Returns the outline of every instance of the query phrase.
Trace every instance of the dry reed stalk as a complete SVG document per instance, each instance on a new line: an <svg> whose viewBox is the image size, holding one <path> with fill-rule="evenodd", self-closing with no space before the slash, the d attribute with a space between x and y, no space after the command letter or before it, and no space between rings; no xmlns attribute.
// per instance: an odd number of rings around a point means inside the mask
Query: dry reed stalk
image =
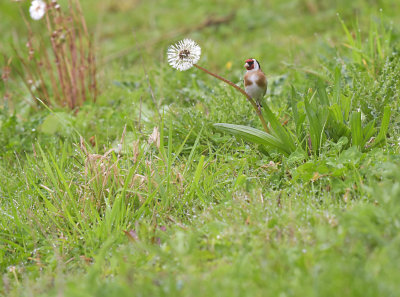
<svg viewBox="0 0 400 297"><path fill-rule="evenodd" d="M81 106L86 101L90 99L95 102L98 93L97 89L95 57L93 49L93 44L82 11L79 0L68 0L68 9L64 11L55 0L46 0L46 9L43 28L47 31L47 35L35 33L21 8L21 14L28 32L28 55L14 47L16 55L22 67L22 71L16 71L22 78L29 92L33 98L39 98L48 105L56 105L67 106L71 109ZM46 45L47 41L50 45L49 50Z"/></svg>

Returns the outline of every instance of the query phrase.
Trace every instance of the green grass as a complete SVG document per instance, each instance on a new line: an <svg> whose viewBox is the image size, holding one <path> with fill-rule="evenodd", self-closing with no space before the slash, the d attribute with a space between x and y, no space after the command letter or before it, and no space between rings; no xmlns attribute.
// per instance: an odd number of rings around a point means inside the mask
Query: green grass
<svg viewBox="0 0 400 297"><path fill-rule="evenodd" d="M97 103L87 103L76 112L57 107L49 109L31 99L18 78L11 80L12 102L0 102L0 295L9 296L398 296L400 281L400 223L399 89L400 85L398 17L400 6L396 1L322 1L303 0L238 2L192 1L169 1L83 1L83 8L90 28L95 34L101 92ZM195 69L179 72L166 65L165 50L168 45L184 37L194 38L202 47L201 65L240 84L245 58L257 57L269 79L268 104L263 113L271 124L271 134L258 132L262 127L252 108L238 92ZM26 36L16 2L1 2L1 51L6 57L12 54L11 41L23 48ZM234 10L234 16L228 24L194 29L212 15L217 18L229 15ZM159 131L159 143L148 141L156 126ZM35 23L33 30L40 32L40 23ZM6 87L0 83L0 95Z"/></svg>

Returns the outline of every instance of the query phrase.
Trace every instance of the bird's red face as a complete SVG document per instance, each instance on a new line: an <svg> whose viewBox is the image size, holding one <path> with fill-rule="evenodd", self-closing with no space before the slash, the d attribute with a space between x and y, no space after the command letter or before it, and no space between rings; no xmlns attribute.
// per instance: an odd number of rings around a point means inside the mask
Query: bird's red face
<svg viewBox="0 0 400 297"><path fill-rule="evenodd" d="M250 70L254 69L254 60L252 59L247 59L245 62L245 63L244 67L248 70Z"/></svg>

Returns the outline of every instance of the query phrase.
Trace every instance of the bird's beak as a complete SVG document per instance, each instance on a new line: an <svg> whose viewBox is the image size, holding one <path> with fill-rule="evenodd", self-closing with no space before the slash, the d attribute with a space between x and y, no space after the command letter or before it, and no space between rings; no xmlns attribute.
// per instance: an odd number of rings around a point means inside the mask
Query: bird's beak
<svg viewBox="0 0 400 297"><path fill-rule="evenodd" d="M246 62L244 65L245 68L247 69L249 66L250 65Z"/></svg>

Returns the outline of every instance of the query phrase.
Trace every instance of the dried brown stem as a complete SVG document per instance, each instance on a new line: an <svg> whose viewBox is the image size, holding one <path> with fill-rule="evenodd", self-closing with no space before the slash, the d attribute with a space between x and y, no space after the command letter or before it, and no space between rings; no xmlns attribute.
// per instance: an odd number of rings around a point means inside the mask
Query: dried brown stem
<svg viewBox="0 0 400 297"><path fill-rule="evenodd" d="M75 106L77 102L78 100L78 94L77 73L77 53L75 41L76 39L75 29L73 25L74 24L68 24L67 22L66 27L69 38L69 47L71 59L71 75L72 95L73 105ZM72 4L70 2L70 12L72 16L73 14ZM78 102L78 104L81 103L83 102Z"/></svg>
<svg viewBox="0 0 400 297"><path fill-rule="evenodd" d="M86 37L89 38L89 35L86 23L79 0L75 0L74 3L75 1L76 8L81 19L80 21L81 24Z"/></svg>
<svg viewBox="0 0 400 297"><path fill-rule="evenodd" d="M78 73L81 86L81 93L82 101L85 102L86 100L86 94L85 75L85 67L86 69L85 62L85 53L83 40L82 31L81 27L79 26L77 30L77 33L79 41L79 55L80 65L78 68ZM89 88L90 86L90 76L89 78ZM76 16L74 14L74 16L76 20ZM90 92L90 87L89 89L89 94Z"/></svg>
<svg viewBox="0 0 400 297"><path fill-rule="evenodd" d="M16 71L21 77L32 97L38 97L48 105L53 104L67 106L72 109L83 104L89 96L93 103L97 97L96 64L95 56L92 43L80 4L78 0L68 0L68 10L64 11L56 1L45 0L47 7L44 19L48 35L43 36L34 32L21 7L20 12L27 29L28 37L28 53L23 49L14 49L22 67L21 71ZM35 89L31 88L34 82L40 83L39 87ZM47 39L50 39L50 50L46 49Z"/></svg>
<svg viewBox="0 0 400 297"><path fill-rule="evenodd" d="M252 105L262 124L265 131L265 132L269 133L269 129L267 124L262 114L255 101L241 88L232 82L216 74L211 72L204 68L196 64L194 64L195 67L220 80L228 84L243 94Z"/></svg>
<svg viewBox="0 0 400 297"><path fill-rule="evenodd" d="M83 48L83 40L82 35L88 42L88 53L87 57L86 66L88 78L88 86L89 90L93 97L93 102L96 102L97 95L96 66L96 61L94 53L93 44L87 28L86 22L83 16L82 9L79 0L70 0L72 6L72 3L75 3L76 11L78 13L74 13L74 11L71 11L71 14L76 18L76 22L81 26L78 26L78 31L81 48L81 57L83 58L85 55ZM82 59L82 65L85 65L84 61ZM82 69L85 70L85 68Z"/></svg>
<svg viewBox="0 0 400 297"><path fill-rule="evenodd" d="M75 101L73 97L71 68L70 63L68 59L65 47L66 47L65 43L60 43L62 44L57 44L58 53L60 58L61 58L61 68L63 72L64 83L66 87L66 93L68 102L71 109L74 109L75 105Z"/></svg>
<svg viewBox="0 0 400 297"><path fill-rule="evenodd" d="M64 96L64 100L68 100L67 92L65 87L64 80L64 76L59 57L56 43L53 34L51 23L48 14L46 14L46 22L48 31L50 35L50 37L51 45L53 50L57 71L59 78L60 83L63 96Z"/></svg>

